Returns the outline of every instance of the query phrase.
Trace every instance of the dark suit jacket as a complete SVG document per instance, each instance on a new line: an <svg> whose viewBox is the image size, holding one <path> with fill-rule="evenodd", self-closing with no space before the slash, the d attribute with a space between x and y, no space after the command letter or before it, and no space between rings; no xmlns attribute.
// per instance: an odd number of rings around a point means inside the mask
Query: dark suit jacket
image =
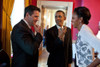
<svg viewBox="0 0 100 67"><path fill-rule="evenodd" d="M26 23L22 20L16 25L15 25L12 31L11 37L12 43L13 52L12 67L37 67L38 61L38 48L42 40L42 36L38 33L37 32L36 37L32 32L31 30L30 32L30 30Z"/></svg>
<svg viewBox="0 0 100 67"><path fill-rule="evenodd" d="M53 27L47 30L45 34L46 36L46 42L47 50L50 54L48 60L48 66L51 67L68 67L68 63L69 65L72 61L72 42L71 33L71 29L67 27L67 33L65 35L64 42L61 41L58 37L58 30L56 26Z"/></svg>

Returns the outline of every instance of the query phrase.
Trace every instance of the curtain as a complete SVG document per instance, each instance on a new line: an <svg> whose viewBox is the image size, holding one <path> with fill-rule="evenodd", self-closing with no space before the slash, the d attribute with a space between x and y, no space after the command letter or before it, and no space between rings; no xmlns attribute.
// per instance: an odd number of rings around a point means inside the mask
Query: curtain
<svg viewBox="0 0 100 67"><path fill-rule="evenodd" d="M2 7L3 3L2 5L3 1L4 0L0 0L0 38L1 36L2 25ZM1 47L1 43L2 45L1 41L1 37L0 40L0 49Z"/></svg>
<svg viewBox="0 0 100 67"><path fill-rule="evenodd" d="M24 0L25 4L25 8L26 7L30 5L32 5L32 0Z"/></svg>
<svg viewBox="0 0 100 67"><path fill-rule="evenodd" d="M12 12L14 1L15 0L3 0L3 4L2 17L2 31L1 36L2 48L8 55L10 58L11 60L11 48L10 35L10 31L12 30L11 23L10 19L11 21L10 17Z"/></svg>
<svg viewBox="0 0 100 67"><path fill-rule="evenodd" d="M25 4L25 7L29 6L29 0L24 0Z"/></svg>

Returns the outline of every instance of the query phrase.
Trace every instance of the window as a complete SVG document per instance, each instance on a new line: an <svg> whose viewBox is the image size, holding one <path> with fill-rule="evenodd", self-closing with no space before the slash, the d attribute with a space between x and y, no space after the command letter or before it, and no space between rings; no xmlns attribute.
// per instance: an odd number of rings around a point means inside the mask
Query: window
<svg viewBox="0 0 100 67"><path fill-rule="evenodd" d="M14 6L13 9L11 16L11 21L12 29L16 23L17 24L20 20L24 18L24 0L15 0Z"/></svg>

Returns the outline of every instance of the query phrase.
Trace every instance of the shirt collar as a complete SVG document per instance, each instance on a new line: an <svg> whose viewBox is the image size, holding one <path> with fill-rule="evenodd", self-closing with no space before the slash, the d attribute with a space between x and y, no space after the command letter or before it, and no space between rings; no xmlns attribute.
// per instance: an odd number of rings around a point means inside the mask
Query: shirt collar
<svg viewBox="0 0 100 67"><path fill-rule="evenodd" d="M60 26L56 24L58 30L59 29L64 27L62 26L61 28Z"/></svg>
<svg viewBox="0 0 100 67"><path fill-rule="evenodd" d="M31 27L25 19L22 20L28 25L26 26L30 27L28 28L31 29Z"/></svg>

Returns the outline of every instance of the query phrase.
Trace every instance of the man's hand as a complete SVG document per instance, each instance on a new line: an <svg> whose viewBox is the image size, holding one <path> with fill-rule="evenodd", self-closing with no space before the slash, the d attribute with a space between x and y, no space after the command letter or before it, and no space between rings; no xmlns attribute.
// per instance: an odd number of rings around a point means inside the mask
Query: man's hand
<svg viewBox="0 0 100 67"><path fill-rule="evenodd" d="M65 34L67 31L67 27L65 26L63 26L63 33Z"/></svg>
<svg viewBox="0 0 100 67"><path fill-rule="evenodd" d="M95 67L99 65L100 63L100 59L98 58L96 58L91 64L86 67Z"/></svg>
<svg viewBox="0 0 100 67"><path fill-rule="evenodd" d="M66 32L67 32L67 27L64 27L62 30L58 29L58 37L63 41L64 41L64 37Z"/></svg>
<svg viewBox="0 0 100 67"><path fill-rule="evenodd" d="M38 25L34 25L35 31L39 33L41 33L41 27Z"/></svg>
<svg viewBox="0 0 100 67"><path fill-rule="evenodd" d="M43 35L41 30L41 26L37 25L34 25L34 28L36 32L41 34L42 37Z"/></svg>

